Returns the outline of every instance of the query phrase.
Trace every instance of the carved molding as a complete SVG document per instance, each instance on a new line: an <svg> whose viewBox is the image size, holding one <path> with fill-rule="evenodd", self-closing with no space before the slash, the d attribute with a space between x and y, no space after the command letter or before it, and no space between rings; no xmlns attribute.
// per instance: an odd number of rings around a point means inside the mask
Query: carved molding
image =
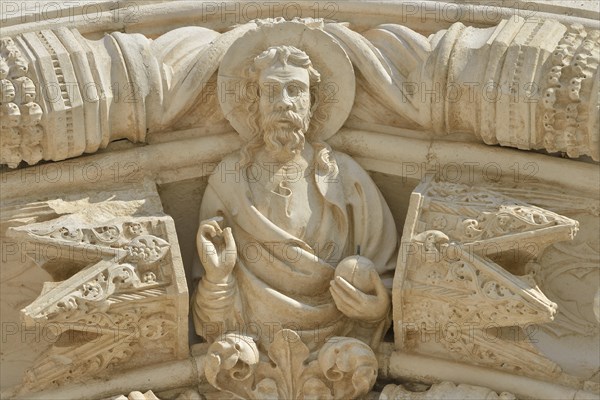
<svg viewBox="0 0 600 400"><path fill-rule="evenodd" d="M477 400L515 400L516 398L512 393L506 392L498 393L488 388L462 384L455 384L447 381L430 386L415 384L417 385L404 384L406 385L386 385L378 399L381 400L427 400L450 399Z"/></svg>
<svg viewBox="0 0 600 400"><path fill-rule="evenodd" d="M109 399L103 399L106 400L162 400L154 394L152 390L150 390L143 393L139 391L134 391L130 393L126 396L125 395L121 395L117 397L113 397ZM189 389L175 398L175 400L200 400L205 398L197 392L197 391L193 389Z"/></svg>
<svg viewBox="0 0 600 400"><path fill-rule="evenodd" d="M364 81L360 85L373 96L374 104L357 104L354 110L369 122L427 131L442 136L458 131L468 133L482 142L524 149L544 149L550 152L565 152L571 157L587 155L598 161L598 106L597 67L600 49L598 32L579 25L568 27L556 21L515 17L503 21L492 31L468 27L458 22L428 38L401 25L384 24L360 34L343 24L310 18L293 21L309 29L320 31L339 42ZM249 22L224 33L193 26L175 29L156 40L115 32L98 41L85 39L77 30L64 28L23 33L2 39L2 99L3 126L2 163L14 168L23 160L32 165L42 160L63 160L106 147L110 141L126 138L133 142L146 142L146 136L185 126L208 129L201 120L193 119L198 104L208 103L205 96L215 96L214 90L203 91L219 67L225 53L236 40L258 26L275 25L283 19L279 17ZM379 121L373 108L384 106L396 115L389 121ZM224 116L207 109L202 111L216 117L209 125L227 126ZM339 89L324 81L322 97L335 96ZM348 98L340 92L338 102ZM343 112L330 117L343 119ZM476 82L471 82L474 76L482 77Z"/></svg>

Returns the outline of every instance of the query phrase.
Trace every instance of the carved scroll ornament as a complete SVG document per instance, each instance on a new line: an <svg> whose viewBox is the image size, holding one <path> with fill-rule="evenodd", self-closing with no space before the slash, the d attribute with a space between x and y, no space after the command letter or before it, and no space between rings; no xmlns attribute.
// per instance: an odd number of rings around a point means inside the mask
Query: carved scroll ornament
<svg viewBox="0 0 600 400"><path fill-rule="evenodd" d="M555 21L515 17L501 22L495 29L471 28L458 23L427 38L401 25L385 24L360 34L343 24L318 20L295 21L308 29L319 29L341 44L377 102L401 116L407 126L444 135L455 132L468 132L485 143L528 149L544 149L550 152L563 152L572 157L587 155L598 161L600 143L598 137L598 63L600 48L598 31L588 31L580 26L567 27ZM144 142L147 135L166 130L198 103L215 94L200 94L219 67L225 53L234 41L259 25L280 23L281 19L250 22L222 34L202 27L177 28L153 41L139 34L112 33L97 41L88 40L75 30L64 28L28 33L2 39L0 68L2 128L3 142L0 163L15 167L23 160L31 165L43 160L60 160L96 151L114 140L126 138L134 142ZM324 98L335 96L335 88L324 83L320 89Z"/></svg>

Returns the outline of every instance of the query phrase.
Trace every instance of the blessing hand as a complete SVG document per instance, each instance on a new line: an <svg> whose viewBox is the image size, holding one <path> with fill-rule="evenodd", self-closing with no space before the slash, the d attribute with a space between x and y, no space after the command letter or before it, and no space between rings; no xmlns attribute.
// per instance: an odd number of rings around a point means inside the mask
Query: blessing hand
<svg viewBox="0 0 600 400"><path fill-rule="evenodd" d="M201 222L197 237L197 246L200 259L205 269L206 279L214 283L224 283L228 281L235 265L237 258L237 249L230 227L222 229L218 224L223 221L223 217L215 217Z"/></svg>

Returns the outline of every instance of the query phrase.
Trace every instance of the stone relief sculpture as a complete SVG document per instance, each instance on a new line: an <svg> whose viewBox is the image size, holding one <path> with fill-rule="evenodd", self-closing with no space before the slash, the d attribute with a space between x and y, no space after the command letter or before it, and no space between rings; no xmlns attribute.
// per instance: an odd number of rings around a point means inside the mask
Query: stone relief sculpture
<svg viewBox="0 0 600 400"><path fill-rule="evenodd" d="M36 300L21 310L23 325L31 330L44 329L48 337L57 336L26 372L19 390L20 395L45 390L102 376L119 368L129 368L142 362L155 362L188 357L188 331L183 321L188 312L187 291L173 220L148 205L154 216L121 216L128 202L107 201L100 213L102 220L94 221L84 212L65 215L45 221L13 227L9 230L12 237L21 239L32 245L29 256L53 277L53 281L45 283L42 292ZM148 200L157 195L149 189L145 194ZM135 201L129 200L129 207L134 207Z"/></svg>
<svg viewBox="0 0 600 400"><path fill-rule="evenodd" d="M205 376L213 386L241 397L305 398L354 398L368 393L378 371L374 353L388 325L387 312L389 300L382 278L395 267L396 236L389 209L365 171L347 156L331 150L325 141L348 113L353 87L351 66L342 49L319 29L307 29L303 24L282 22L263 25L246 33L230 47L219 70L218 85L224 114L246 142L240 151L226 157L214 170L203 198L197 246L205 272L194 297L195 331L211 343ZM416 199L404 230L417 223L411 219L423 215L431 226L420 225L402 241L420 248L415 258L405 251L396 271L395 315L397 342L403 348L405 324L426 325L431 332L439 321L480 325L495 323L505 327L552 321L557 307L547 299L530 276L518 278L511 274L539 255L549 243L574 238L577 222L492 192L470 193L468 189L441 183L421 190L433 198L425 202ZM558 367L525 344L487 344L478 328L473 343L450 342L448 351L474 362L519 371L525 368L521 357L528 353L529 375L560 375ZM341 101L328 102L310 87L320 80L324 86L334 82L331 65L335 65ZM505 254L522 235L535 250L519 249L516 259L507 264ZM459 244L465 253L452 261L443 253L449 241ZM497 247L496 251L469 249L490 242ZM337 118L327 118L333 109Z"/></svg>
<svg viewBox="0 0 600 400"><path fill-rule="evenodd" d="M405 226L396 226L389 206L370 176L351 156L335 150L328 143L355 110L365 106L355 100L357 81L378 106L393 110L409 127L440 136L460 133L487 144L565 153L570 157L588 156L599 159L597 73L600 44L598 32L552 21L515 18L485 30L456 23L428 38L400 25L387 24L359 33L344 24L317 20L256 20L221 33L200 27L179 28L152 40L140 34L111 33L94 42L67 28L26 33L2 40L0 65L2 129L0 162L12 167L92 153L121 138L140 143L190 117L209 81L216 79L216 100L222 109L212 117L221 118L240 135L244 146L214 166L203 195L196 244L204 274L190 300L195 332L206 340L201 360L192 368L197 382L206 380L219 393L190 390L164 398L353 399L368 395L384 366L378 358L384 336L393 325L396 350L443 358L580 388L574 379L530 343L485 340L484 324L493 323L505 330L553 321L558 307L539 283L542 256L562 249L556 243L573 239L580 225L574 220L517 199L519 189L493 190L425 179L412 193ZM78 382L144 361L155 362L187 358L187 298L172 220L159 212L149 217L121 217L99 223L63 217L11 229L11 235L30 242L99 250L99 258L68 270L57 270L36 301L21 310L26 323L99 324L103 331L99 342L50 347L27 373L18 395ZM380 399L515 398L510 392L440 381L415 392L402 385L387 385ZM447 341L432 350L418 340L435 333L439 322L469 329L468 340ZM453 89L491 84L490 90L465 94L453 102ZM132 325L143 328L116 342L107 336ZM129 399L163 398L142 386ZM442 88L443 98L425 97L421 86ZM598 329L584 318L576 329L594 333ZM486 101L496 91L511 94L500 101ZM54 99L40 93L50 87L59 88ZM123 92L132 102L116 102Z"/></svg>
<svg viewBox="0 0 600 400"><path fill-rule="evenodd" d="M231 46L219 71L225 113L246 142L241 151L226 157L213 172L203 198L197 245L205 272L194 298L194 314L197 333L212 342L206 374L210 384L243 397L274 398L352 398L368 393L378 373L374 351L389 326L390 296L383 280L393 272L397 255L397 236L390 210L367 173L347 155L333 151L324 140L338 129L352 102L354 77L350 63L343 50L322 31L309 29L298 23L281 23L250 31ZM338 83L343 92L329 103L314 97L317 81ZM237 91L256 87L256 96L226 98L228 89ZM313 114L331 115L335 112L338 117L313 121ZM278 372L271 367L269 360L277 365Z"/></svg>
<svg viewBox="0 0 600 400"><path fill-rule="evenodd" d="M572 157L587 155L595 160L599 158L597 71L600 48L598 31L587 31L581 26L567 27L555 21L514 17L493 28L478 29L458 23L427 38L403 26L386 24L360 34L339 23L308 22L339 42L362 75L377 104L394 111L408 126L444 135L452 133L468 133L484 143L565 153ZM161 132L189 110L218 67L232 42L263 22L259 20L239 26L223 34L202 27L187 27L173 30L152 41L139 34L112 33L97 41L87 40L76 31L65 28L27 33L15 37L2 39L0 71L2 94L1 102L3 141L1 163L16 167L22 160L31 165L43 160L60 160L99 150L114 140L126 138L134 142L144 142L148 134Z"/></svg>

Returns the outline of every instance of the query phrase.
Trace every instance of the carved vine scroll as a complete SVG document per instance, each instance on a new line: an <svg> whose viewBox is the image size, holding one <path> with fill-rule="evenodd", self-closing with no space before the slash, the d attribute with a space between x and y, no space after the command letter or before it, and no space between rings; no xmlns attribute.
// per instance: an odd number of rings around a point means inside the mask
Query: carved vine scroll
<svg viewBox="0 0 600 400"><path fill-rule="evenodd" d="M578 230L578 222L486 189L444 182L425 181L416 188L412 195L400 250L399 263L394 282L394 312L396 344L401 349L426 349L428 341L438 343L446 349L448 357L541 377L557 377L561 370L555 363L540 355L528 338L536 324L543 324L552 321L558 307L544 295L535 282L532 267L547 247L553 243L572 239Z"/></svg>
<svg viewBox="0 0 600 400"><path fill-rule="evenodd" d="M57 337L53 345L38 357L34 364L25 374L21 392L37 391L101 376L109 369L111 373L127 367L185 357L189 354L187 338L187 292L181 263L175 243L173 222L170 217L122 217L99 224L84 223L73 214L53 220L11 228L12 236L36 245L35 249L42 253L49 248L57 249L60 256L48 270L58 281L46 283L39 297L21 311L25 326L43 328L54 331ZM60 266L72 264L66 277Z"/></svg>

